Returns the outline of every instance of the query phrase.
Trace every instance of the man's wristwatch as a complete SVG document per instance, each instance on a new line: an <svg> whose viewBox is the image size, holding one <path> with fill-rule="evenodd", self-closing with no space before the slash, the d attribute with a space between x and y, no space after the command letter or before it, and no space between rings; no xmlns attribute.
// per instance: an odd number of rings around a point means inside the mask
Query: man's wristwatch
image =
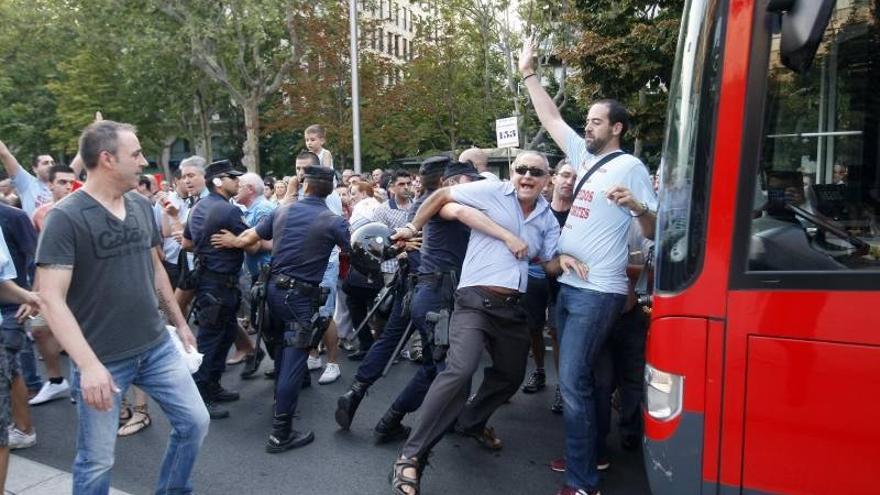
<svg viewBox="0 0 880 495"><path fill-rule="evenodd" d="M643 201L639 203L642 209L641 213L634 215L632 216L636 218L643 216L648 213L649 209L649 208L646 202Z"/></svg>

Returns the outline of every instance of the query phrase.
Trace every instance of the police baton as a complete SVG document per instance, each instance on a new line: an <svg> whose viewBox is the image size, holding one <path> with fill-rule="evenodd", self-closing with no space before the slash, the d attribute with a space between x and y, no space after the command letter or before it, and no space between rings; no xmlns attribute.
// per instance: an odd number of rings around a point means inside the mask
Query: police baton
<svg viewBox="0 0 880 495"><path fill-rule="evenodd" d="M394 363L402 348L410 339L414 331L414 326L412 320L410 320L399 341L384 368L381 374L381 377L385 377Z"/></svg>

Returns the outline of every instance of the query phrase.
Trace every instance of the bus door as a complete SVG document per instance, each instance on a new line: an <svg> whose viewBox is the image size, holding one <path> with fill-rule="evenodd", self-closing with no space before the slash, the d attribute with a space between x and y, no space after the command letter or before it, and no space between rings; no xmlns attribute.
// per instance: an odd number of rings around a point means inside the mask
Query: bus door
<svg viewBox="0 0 880 495"><path fill-rule="evenodd" d="M721 493L784 493L880 493L877 470L880 465L880 414L876 408L880 397L880 121L880 27L876 2L865 0L838 0L810 68L798 73L780 64L779 24L766 12L765 1L756 3L737 208L733 240L725 338L720 473Z"/></svg>

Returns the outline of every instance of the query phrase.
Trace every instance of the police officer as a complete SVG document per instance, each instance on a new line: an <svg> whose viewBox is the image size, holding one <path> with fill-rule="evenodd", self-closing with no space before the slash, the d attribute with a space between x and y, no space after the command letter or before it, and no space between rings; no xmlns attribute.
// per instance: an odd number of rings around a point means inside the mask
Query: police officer
<svg viewBox="0 0 880 495"><path fill-rule="evenodd" d="M197 203L192 212L184 230L184 249L195 251L198 265L197 272L196 303L199 331L197 339L199 352L204 354L203 363L193 376L212 419L221 419L229 416L228 410L218 407L218 403L239 400L239 393L226 390L220 385L220 378L225 368L226 355L235 338L237 312L240 302L240 292L238 288L238 277L245 256L241 249L217 249L211 245L211 235L222 230L238 234L247 229L241 210L230 202L230 198L236 195L239 187L238 179L243 173L235 169L228 160L211 163L205 170L205 176L210 192L208 196Z"/></svg>
<svg viewBox="0 0 880 495"><path fill-rule="evenodd" d="M403 416L418 409L427 390L437 373L436 362L432 349L435 321L428 322L428 315L448 315L452 309L454 292L467 247L470 229L462 222L472 220L466 213L477 213L466 207L454 203L446 210L433 216L424 227L418 266L411 267L418 275L412 298L411 311L412 322L425 344L422 365L375 427L376 439L381 442L404 438L409 434L409 428L401 424ZM349 391L339 398L336 414L337 423L344 429L349 428L355 413L367 390L380 375L404 329L400 322L403 299L395 302L391 317L379 340L373 346L359 369ZM441 184L451 185L483 179L470 163L451 162L448 157L440 156L426 159L419 170L424 191L410 211L413 216L419 207Z"/></svg>
<svg viewBox="0 0 880 495"><path fill-rule="evenodd" d="M232 239L231 245L241 248L258 245L260 240L273 240L273 255L270 267L271 275L267 290L269 308L272 315L268 342L274 355L276 376L276 398L272 432L269 437L266 449L268 453L277 453L303 446L313 441L313 432L300 432L292 429L292 419L296 409L299 391L307 373L307 360L310 350L320 342L329 320L320 316L319 310L329 291L320 286L333 246L338 246L345 252L350 251L348 222L327 207L326 198L333 190L333 170L324 167L310 166L304 170L304 198L275 210L255 227Z"/></svg>

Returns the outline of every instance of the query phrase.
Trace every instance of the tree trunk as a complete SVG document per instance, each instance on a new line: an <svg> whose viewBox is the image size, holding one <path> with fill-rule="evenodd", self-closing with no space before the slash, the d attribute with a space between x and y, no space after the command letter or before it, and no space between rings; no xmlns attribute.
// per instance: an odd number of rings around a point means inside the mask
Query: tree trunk
<svg viewBox="0 0 880 495"><path fill-rule="evenodd" d="M642 159L643 145L643 141L640 137L635 139L633 155L641 160ZM647 98L646 95L646 90L643 88L639 90L638 97L639 106L640 110L645 108Z"/></svg>
<svg viewBox="0 0 880 495"><path fill-rule="evenodd" d="M242 105L246 131L246 138L242 149L243 153L242 162L249 172L260 173L259 162L259 120L258 99L250 99Z"/></svg>

